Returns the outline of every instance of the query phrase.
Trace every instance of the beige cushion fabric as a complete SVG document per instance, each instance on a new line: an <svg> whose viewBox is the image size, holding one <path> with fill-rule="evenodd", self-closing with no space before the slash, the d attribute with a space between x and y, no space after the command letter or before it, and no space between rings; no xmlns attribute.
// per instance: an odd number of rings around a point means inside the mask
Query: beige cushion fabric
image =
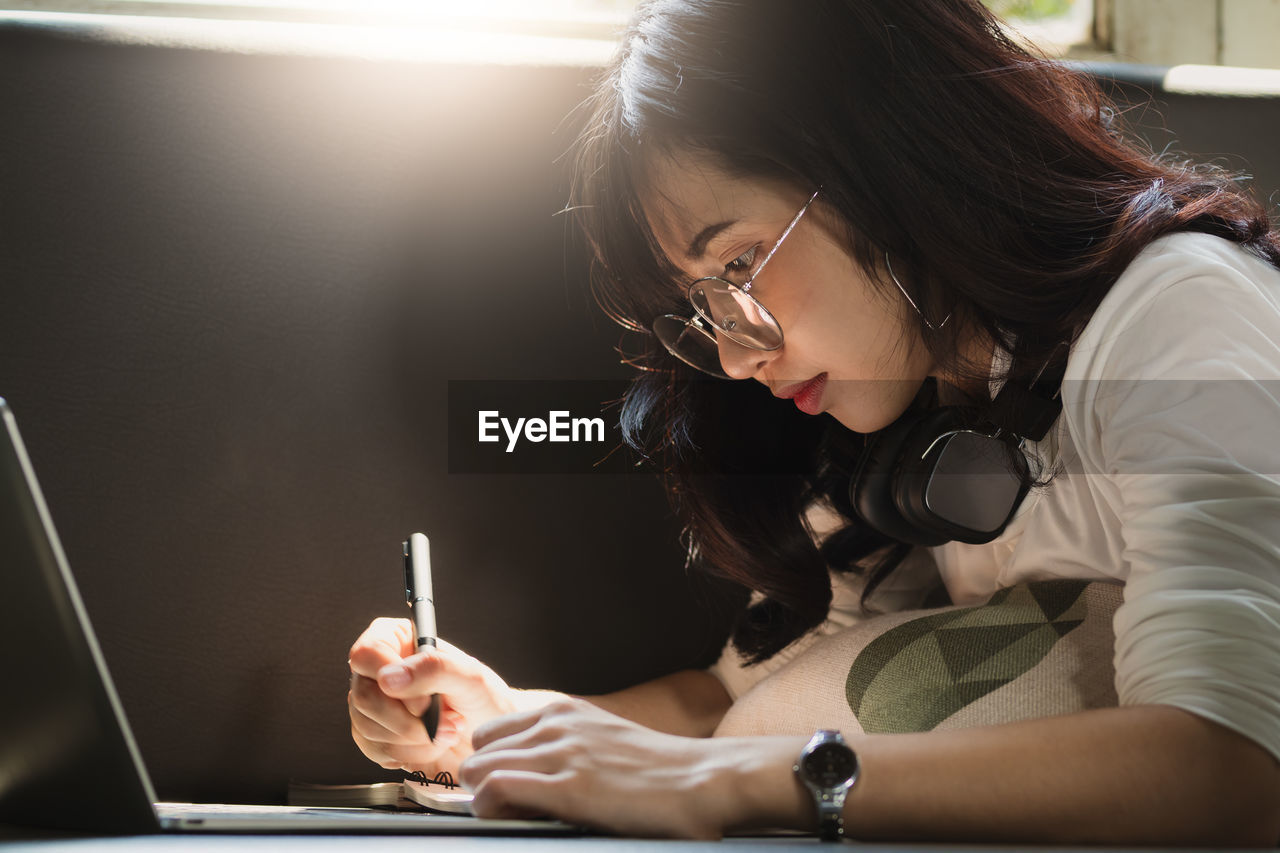
<svg viewBox="0 0 1280 853"><path fill-rule="evenodd" d="M1114 685L1112 616L1122 600L1120 584L1056 579L1029 583L998 591L988 603L978 606L905 611L874 616L816 643L740 697L721 722L715 735L808 734L819 728L836 728L848 734L966 728L1117 705Z"/></svg>

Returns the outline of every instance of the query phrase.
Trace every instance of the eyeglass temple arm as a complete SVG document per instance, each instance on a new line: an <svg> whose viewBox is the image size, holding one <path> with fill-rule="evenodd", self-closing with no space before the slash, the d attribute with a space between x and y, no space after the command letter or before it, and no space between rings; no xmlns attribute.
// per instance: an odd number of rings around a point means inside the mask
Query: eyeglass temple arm
<svg viewBox="0 0 1280 853"><path fill-rule="evenodd" d="M790 222L780 237L747 282L739 289L744 293L749 292L755 280L763 271L766 266L788 236L804 215L811 204L821 190L819 186L813 193Z"/></svg>

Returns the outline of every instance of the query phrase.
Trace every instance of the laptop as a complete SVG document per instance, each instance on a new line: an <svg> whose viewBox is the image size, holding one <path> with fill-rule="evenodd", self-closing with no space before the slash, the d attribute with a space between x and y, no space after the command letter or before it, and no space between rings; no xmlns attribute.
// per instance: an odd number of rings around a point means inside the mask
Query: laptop
<svg viewBox="0 0 1280 853"><path fill-rule="evenodd" d="M158 803L76 587L10 409L0 397L0 648L7 652L3 668L7 696L0 703L0 823L80 831L124 834L169 831L414 833L418 834L557 835L582 833L580 828L552 821L490 820L464 816L342 808Z"/></svg>

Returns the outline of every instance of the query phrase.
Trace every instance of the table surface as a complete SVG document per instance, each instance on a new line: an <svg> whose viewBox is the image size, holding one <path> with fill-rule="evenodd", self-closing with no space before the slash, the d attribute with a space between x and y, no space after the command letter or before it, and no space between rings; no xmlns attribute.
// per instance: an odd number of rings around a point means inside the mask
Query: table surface
<svg viewBox="0 0 1280 853"><path fill-rule="evenodd" d="M735 838L719 841L654 840L592 836L582 837L518 837L378 835L262 835L178 833L104 837L0 826L0 849L7 853L151 853L155 851L186 850L208 853L420 853L426 846L435 851L457 851L461 853L505 853L518 843L522 851L572 850L576 853L678 853L715 848L758 852L827 846L810 837L760 838ZM985 853L989 851L1026 850L1028 845L856 844L859 851L897 853L916 850ZM1043 847L1036 850L1080 851L1084 853L1106 853L1130 848L1089 848ZM1146 853L1153 853L1154 848L1140 848Z"/></svg>

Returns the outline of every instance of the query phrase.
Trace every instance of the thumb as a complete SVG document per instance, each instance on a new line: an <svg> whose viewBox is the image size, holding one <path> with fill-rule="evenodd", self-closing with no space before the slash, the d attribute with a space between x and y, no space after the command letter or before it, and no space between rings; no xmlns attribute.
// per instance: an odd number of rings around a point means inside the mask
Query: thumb
<svg viewBox="0 0 1280 853"><path fill-rule="evenodd" d="M409 713L416 717L420 717L426 709L431 700L432 693L425 693L414 684L415 680L413 670L402 661L382 667L377 674L377 681L382 692L392 698L400 699Z"/></svg>
<svg viewBox="0 0 1280 853"><path fill-rule="evenodd" d="M401 661L387 665L378 671L378 685L387 696L403 700L421 699L425 709L425 699L435 692L448 696L450 705L466 714L477 711L496 711L505 698L499 695L510 691L498 676L477 660L454 649L437 647L425 649Z"/></svg>

